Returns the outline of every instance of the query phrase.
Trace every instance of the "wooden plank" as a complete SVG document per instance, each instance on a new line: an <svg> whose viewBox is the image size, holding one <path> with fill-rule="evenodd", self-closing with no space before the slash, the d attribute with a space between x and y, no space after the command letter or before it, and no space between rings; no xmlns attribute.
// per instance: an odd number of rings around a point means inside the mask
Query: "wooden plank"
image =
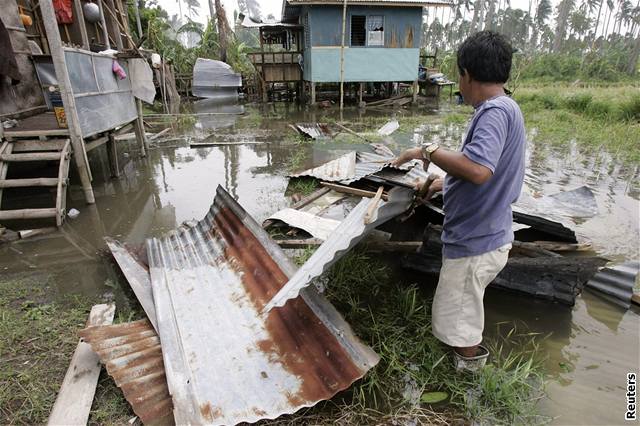
<svg viewBox="0 0 640 426"><path fill-rule="evenodd" d="M353 188L348 186L331 183L325 182L321 182L321 185L325 186L338 192L340 192L358 196L372 198L377 194L375 192ZM381 197L384 201L388 201L388 195L383 193Z"/></svg>
<svg viewBox="0 0 640 426"><path fill-rule="evenodd" d="M41 153L31 153L9 154L4 154L0 155L0 161L9 162L19 162L42 161L54 161L59 159L60 154L58 152L52 153L45 152Z"/></svg>
<svg viewBox="0 0 640 426"><path fill-rule="evenodd" d="M104 144L108 141L108 137L107 136L103 136L91 141L91 142L86 143L86 151L88 152L99 147L100 146Z"/></svg>
<svg viewBox="0 0 640 426"><path fill-rule="evenodd" d="M38 236L46 235L51 234L57 231L57 227L43 227L45 228L31 229L18 231L18 236L19 234L20 239L25 239L32 238Z"/></svg>
<svg viewBox="0 0 640 426"><path fill-rule="evenodd" d="M51 218L56 217L57 212L55 208L42 208L40 209L28 209L8 210L4 210L0 211L0 220L11 220L34 219L38 219Z"/></svg>
<svg viewBox="0 0 640 426"><path fill-rule="evenodd" d="M640 305L640 293L634 293L632 296L631 301L637 305Z"/></svg>
<svg viewBox="0 0 640 426"><path fill-rule="evenodd" d="M366 241L361 244L363 249L368 252L393 252L414 253L422 246L422 242L418 241ZM297 249L320 246L324 241L317 238L309 238L307 239L298 239L274 240L281 248L292 249Z"/></svg>
<svg viewBox="0 0 640 426"><path fill-rule="evenodd" d="M8 154L12 153L13 145L8 142L3 142L0 148L0 155ZM4 180L6 178L8 170L8 164L0 161L0 180ZM2 204L2 198L3 192L0 187L0 208Z"/></svg>
<svg viewBox="0 0 640 426"><path fill-rule="evenodd" d="M48 140L18 140L12 141L13 149L12 153L18 153L28 151L59 151L63 148L66 141L65 139L50 139Z"/></svg>
<svg viewBox="0 0 640 426"><path fill-rule="evenodd" d="M110 133L108 138L107 145L107 153L111 176L118 178L120 174L118 162L117 149L116 140L114 134Z"/></svg>
<svg viewBox="0 0 640 426"><path fill-rule="evenodd" d="M28 178L23 179L10 179L0 180L0 188L7 188L30 187L46 187L57 186L58 182L57 178Z"/></svg>
<svg viewBox="0 0 640 426"><path fill-rule="evenodd" d="M86 425L88 420L101 368L98 355L93 352L90 345L80 340L77 346L48 420L47 425ZM115 304L100 304L92 307L86 326L99 326L112 324L115 312Z"/></svg>
<svg viewBox="0 0 640 426"><path fill-rule="evenodd" d="M70 142L68 139L62 151L60 157L60 161L57 181L56 202L56 224L59 228L63 223L66 216L66 198L67 186L66 184L68 176L69 159L70 155Z"/></svg>

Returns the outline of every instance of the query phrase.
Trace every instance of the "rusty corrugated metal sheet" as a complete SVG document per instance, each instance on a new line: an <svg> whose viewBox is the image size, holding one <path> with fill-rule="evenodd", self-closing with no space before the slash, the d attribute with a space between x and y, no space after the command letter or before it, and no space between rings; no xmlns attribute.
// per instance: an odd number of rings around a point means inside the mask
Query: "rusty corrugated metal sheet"
<svg viewBox="0 0 640 426"><path fill-rule="evenodd" d="M92 348L98 355L106 367L108 373L122 390L126 399L131 405L136 415L145 423L173 423L172 408L172 401L168 391L159 337L148 319L134 322L104 326L89 327L81 331L80 335Z"/></svg>
<svg viewBox="0 0 640 426"><path fill-rule="evenodd" d="M370 348L360 342L334 307L313 289L309 289L280 309L263 316L262 309L295 272L293 264L261 228L224 189L218 187L214 202L206 217L196 224L183 226L164 237L146 240L152 285L168 385L174 404L174 414L177 424L232 424L275 418L329 398L349 386L377 363L379 358Z"/></svg>
<svg viewBox="0 0 640 426"><path fill-rule="evenodd" d="M346 179L353 179L356 172L356 152L350 152L341 156L336 159L315 167L296 174L291 174L290 177L300 177L307 176L314 177L318 179L332 182L337 181L342 181Z"/></svg>

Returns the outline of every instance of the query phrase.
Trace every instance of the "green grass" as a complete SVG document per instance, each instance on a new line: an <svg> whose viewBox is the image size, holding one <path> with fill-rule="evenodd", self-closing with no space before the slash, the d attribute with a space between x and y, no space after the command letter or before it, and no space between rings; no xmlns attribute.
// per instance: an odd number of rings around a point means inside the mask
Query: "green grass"
<svg viewBox="0 0 640 426"><path fill-rule="evenodd" d="M46 422L78 341L77 332L84 327L92 305L101 301L69 296L57 302L51 302L51 296L46 277L34 276L28 278L12 279L4 278L0 280L0 368L0 424L37 424ZM100 377L90 417L90 424L122 424L135 415L111 378L103 371Z"/></svg>
<svg viewBox="0 0 640 426"><path fill-rule="evenodd" d="M298 194L304 197L310 194L317 189L320 185L318 180L314 178L310 177L301 177L299 178L294 178L290 179L287 189L286 194Z"/></svg>
<svg viewBox="0 0 640 426"><path fill-rule="evenodd" d="M419 418L421 423L430 424L450 423L457 420L474 421L484 424L538 424L545 420L537 414L536 403L543 394L542 361L538 356L534 336L513 332L498 340L488 342L492 352L492 363L479 373L455 373L449 351L431 333L430 298L425 297L419 286L399 284L385 264L357 250L348 254L332 268L328 275L326 295L352 326L357 335L381 356L380 363L349 391L339 397L308 410L299 421L323 424L330 424L347 418L351 424L393 423L402 424L402 418L395 418L401 413ZM449 395L448 403L431 406L420 402L420 396L426 392L443 391ZM295 259L301 265L314 251L310 247ZM519 348L512 351L508 347Z"/></svg>

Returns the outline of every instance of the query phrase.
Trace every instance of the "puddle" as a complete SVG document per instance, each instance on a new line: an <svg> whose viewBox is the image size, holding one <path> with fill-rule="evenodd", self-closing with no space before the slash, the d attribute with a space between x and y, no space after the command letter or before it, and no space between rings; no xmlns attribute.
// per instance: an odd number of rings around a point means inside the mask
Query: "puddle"
<svg viewBox="0 0 640 426"><path fill-rule="evenodd" d="M284 194L288 184L287 174L293 163L300 170L337 157L345 151L364 147L359 143L317 141L311 144L297 144L288 123L346 120L354 130L375 132L390 116L388 111L345 111L341 116L336 109L305 110L290 104L244 105L245 114L212 114L200 117L182 141L171 141L172 147L154 147L146 158L139 159L134 145L120 144L120 159L123 170L121 179L110 179L106 153L99 149L90 154L96 199L96 206L85 206L79 187L71 187L69 207L79 209L80 216L66 224L63 231L35 240L0 246L0 270L4 274L43 272L49 275L57 293L101 294L110 291L109 282L117 279L117 273L104 252L103 236L111 236L130 243L142 244L146 237L163 234L186 220L202 218L209 208L218 184L223 185L258 222L291 203ZM574 309L545 303L498 291L489 291L487 295L486 329L493 330L497 322L525 322L531 331L550 335L540 348L548 356L547 367L552 379L548 386L549 398L541 403L542 413L554 417L557 424L602 424L623 423L625 374L639 366L639 324L637 311L623 311L586 292L578 298ZM603 152L581 153L573 144L561 149L530 143L527 160L526 191L531 197L539 197L587 185L594 193L598 206L598 215L588 219L561 217L584 240L590 241L598 253L616 261L639 258L640 183L638 168L625 167ZM452 148L458 148L463 126L442 123L442 114L423 112L422 119L405 112L394 117L400 121L425 122L416 133L405 125L383 141L395 151L433 138ZM202 139L233 142L258 141L262 143L190 148L189 141ZM199 112L238 112L238 107L228 108L201 102L192 107Z"/></svg>

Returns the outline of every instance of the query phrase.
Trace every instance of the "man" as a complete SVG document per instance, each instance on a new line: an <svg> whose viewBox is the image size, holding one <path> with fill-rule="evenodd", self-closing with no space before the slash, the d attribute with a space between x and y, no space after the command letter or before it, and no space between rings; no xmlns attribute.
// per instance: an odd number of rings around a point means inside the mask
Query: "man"
<svg viewBox="0 0 640 426"><path fill-rule="evenodd" d="M489 352L480 346L484 324L483 300L485 288L505 266L513 238L511 204L517 200L523 185L526 141L523 117L517 103L505 95L503 84L508 80L512 61L512 47L502 35L489 31L473 34L463 42L457 53L457 63L460 75L459 88L464 101L475 109L463 140L460 152L449 151L432 142L403 152L393 163L399 165L413 159L421 159L428 165L431 161L447 173L446 178L434 180L427 193L427 200L436 192L443 190L445 216L442 235L443 247L443 261L432 309L432 331L437 338L454 349L459 366L474 360L485 360Z"/></svg>

